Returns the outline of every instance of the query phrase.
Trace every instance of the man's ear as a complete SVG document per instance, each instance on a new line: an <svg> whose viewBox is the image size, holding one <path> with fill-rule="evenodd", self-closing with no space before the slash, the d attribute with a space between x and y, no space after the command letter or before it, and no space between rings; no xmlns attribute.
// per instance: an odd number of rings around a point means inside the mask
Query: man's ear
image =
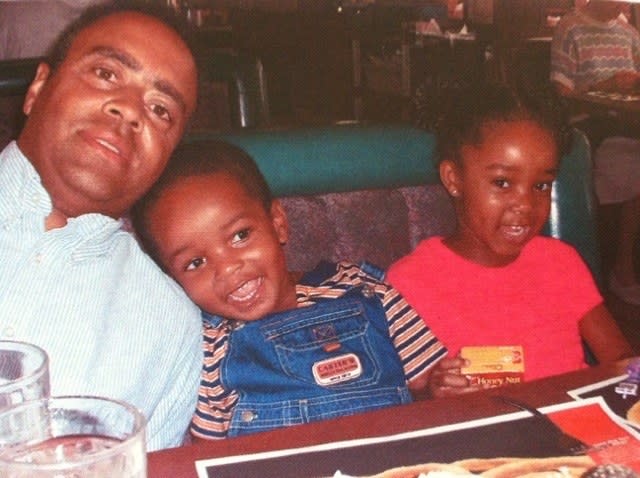
<svg viewBox="0 0 640 478"><path fill-rule="evenodd" d="M39 95L43 87L50 75L51 69L47 63L40 63L37 68L35 76L28 89L23 105L23 112L28 116L32 109L35 101Z"/></svg>
<svg viewBox="0 0 640 478"><path fill-rule="evenodd" d="M287 243L289 234L289 226L286 214L283 207L281 203L278 199L273 199L270 210L272 221L273 226L280 243L283 245Z"/></svg>
<svg viewBox="0 0 640 478"><path fill-rule="evenodd" d="M439 169L441 181L451 196L456 197L460 195L460 173L458 165L454 162L450 160L444 160L439 164Z"/></svg>

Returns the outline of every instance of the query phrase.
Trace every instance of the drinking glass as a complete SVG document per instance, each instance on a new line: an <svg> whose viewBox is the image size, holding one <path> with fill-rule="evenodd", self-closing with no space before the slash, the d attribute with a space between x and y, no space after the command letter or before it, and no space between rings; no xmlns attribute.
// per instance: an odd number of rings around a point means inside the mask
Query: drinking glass
<svg viewBox="0 0 640 478"><path fill-rule="evenodd" d="M25 402L0 411L0 476L7 478L145 478L147 465L145 442L146 419L138 409L124 402L100 397L80 396L66 396L47 398Z"/></svg>
<svg viewBox="0 0 640 478"><path fill-rule="evenodd" d="M29 343L13 341L0 341L0 409L29 400L49 397L49 361L47 353L41 348Z"/></svg>

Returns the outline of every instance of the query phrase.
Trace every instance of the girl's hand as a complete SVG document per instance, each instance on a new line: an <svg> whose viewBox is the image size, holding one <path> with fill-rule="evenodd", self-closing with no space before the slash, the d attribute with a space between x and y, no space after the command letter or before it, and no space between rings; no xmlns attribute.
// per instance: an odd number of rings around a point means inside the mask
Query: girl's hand
<svg viewBox="0 0 640 478"><path fill-rule="evenodd" d="M481 385L470 385L469 379L465 376L461 374L461 368L469 365L469 361L461 357L446 357L437 364L432 371L429 377L429 389L432 397L438 398L463 394L478 391L486 388Z"/></svg>

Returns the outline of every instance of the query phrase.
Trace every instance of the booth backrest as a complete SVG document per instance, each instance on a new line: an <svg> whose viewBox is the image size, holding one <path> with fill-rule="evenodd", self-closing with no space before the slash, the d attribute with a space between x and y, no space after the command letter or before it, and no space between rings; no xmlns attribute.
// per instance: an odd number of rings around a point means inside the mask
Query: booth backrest
<svg viewBox="0 0 640 478"><path fill-rule="evenodd" d="M40 62L40 58L27 58L29 59L6 60L0 61L0 146L3 146L11 140L16 137L24 121L24 116L22 112L22 106L25 94L35 74L37 66Z"/></svg>
<svg viewBox="0 0 640 478"><path fill-rule="evenodd" d="M420 240L432 235L450 233L455 225L453 206L440 182L434 159L435 139L432 134L409 126L383 126L341 125L332 127L258 131L243 131L232 134L193 134L185 139L190 143L213 137L224 139L245 149L257 162L276 196L282 198L293 230L287 248L288 259L293 270L309 269L319 260L369 260L383 267L411 251ZM576 130L571 151L562 160L560 174L554 186L551 213L544 233L562 239L576 247L599 280L600 276L600 259L596 231L592 185L590 147L584 135Z"/></svg>

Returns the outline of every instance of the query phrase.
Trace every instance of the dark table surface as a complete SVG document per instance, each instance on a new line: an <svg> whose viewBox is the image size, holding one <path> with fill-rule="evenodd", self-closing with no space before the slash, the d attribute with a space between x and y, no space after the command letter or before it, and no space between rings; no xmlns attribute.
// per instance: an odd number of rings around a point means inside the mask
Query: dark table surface
<svg viewBox="0 0 640 478"><path fill-rule="evenodd" d="M493 389L454 398L427 400L367 413L251 435L244 437L213 441L203 441L182 447L154 452L148 454L148 478L176 478L197 477L194 461L204 459L307 446L366 437L382 436L515 412L513 407L497 399L496 395L507 395L534 407L538 407L570 401L567 391L607 379L624 373L625 363L597 366L566 374L498 389Z"/></svg>

